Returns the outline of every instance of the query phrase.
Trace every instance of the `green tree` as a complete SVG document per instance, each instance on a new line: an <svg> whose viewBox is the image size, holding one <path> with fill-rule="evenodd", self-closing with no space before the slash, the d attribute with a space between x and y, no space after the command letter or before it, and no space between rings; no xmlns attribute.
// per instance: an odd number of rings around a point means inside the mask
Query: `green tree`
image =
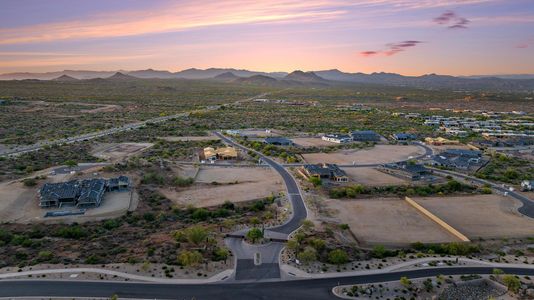
<svg viewBox="0 0 534 300"><path fill-rule="evenodd" d="M199 264L202 262L203 258L200 252L196 251L190 251L187 250L180 252L177 259L179 264L183 266L194 266Z"/></svg>
<svg viewBox="0 0 534 300"><path fill-rule="evenodd" d="M72 168L78 165L78 163L76 161L72 160L66 160L68 161L64 161L66 162L64 163L67 167Z"/></svg>
<svg viewBox="0 0 534 300"><path fill-rule="evenodd" d="M187 228L185 232L185 235L188 241L198 246L199 245L203 243L207 240L209 233L204 227L200 226L192 226L188 228Z"/></svg>
<svg viewBox="0 0 534 300"><path fill-rule="evenodd" d="M303 220L301 224L302 224L302 229L307 232L308 232L314 228L314 223L310 220L304 219L306 220Z"/></svg>
<svg viewBox="0 0 534 300"><path fill-rule="evenodd" d="M310 243L314 249L315 248L318 251L320 251L324 249L326 245L326 242L324 240L317 238L315 238L311 240Z"/></svg>
<svg viewBox="0 0 534 300"><path fill-rule="evenodd" d="M310 247L307 247L306 249L298 254L297 257L301 262L307 265L308 264L316 260L317 259L316 250Z"/></svg>
<svg viewBox="0 0 534 300"><path fill-rule="evenodd" d="M335 250L330 251L328 255L328 261L333 264L340 265L348 262L349 260L348 254L343 250L339 249L335 249Z"/></svg>
<svg viewBox="0 0 534 300"><path fill-rule="evenodd" d="M249 230L246 235L247 237L247 238L251 239L254 244L258 239L264 238L263 237L263 232L261 229L257 228L253 228Z"/></svg>
<svg viewBox="0 0 534 300"><path fill-rule="evenodd" d="M406 288L410 287L412 283L407 277L404 276L400 278L400 281L401 285L405 287Z"/></svg>
<svg viewBox="0 0 534 300"><path fill-rule="evenodd" d="M322 180L320 178L316 177L311 177L307 180L311 183L316 187L322 185Z"/></svg>
<svg viewBox="0 0 534 300"><path fill-rule="evenodd" d="M215 261L219 261L224 260L226 264L226 262L230 254L229 250L226 248L222 247L218 247L214 252L214 259Z"/></svg>
<svg viewBox="0 0 534 300"><path fill-rule="evenodd" d="M37 184L37 182L35 178L27 178L23 180L23 182L24 186L31 187L36 186Z"/></svg>
<svg viewBox="0 0 534 300"><path fill-rule="evenodd" d="M521 287L521 283L519 279L514 275L505 275L502 280L505 285L506 287L507 285L508 290L512 292L517 293Z"/></svg>
<svg viewBox="0 0 534 300"><path fill-rule="evenodd" d="M293 250L291 251L296 251L299 247L299 242L294 239L290 239L292 240L288 240L287 244L286 244L288 249Z"/></svg>

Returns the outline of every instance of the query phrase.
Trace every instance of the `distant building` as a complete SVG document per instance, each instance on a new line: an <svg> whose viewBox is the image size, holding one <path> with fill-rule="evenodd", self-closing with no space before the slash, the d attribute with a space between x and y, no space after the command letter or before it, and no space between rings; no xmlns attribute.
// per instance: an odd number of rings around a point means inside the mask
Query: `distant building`
<svg viewBox="0 0 534 300"><path fill-rule="evenodd" d="M211 147L207 147L203 149L204 158L210 161L214 161L218 159L227 160L232 159L236 159L238 156L236 149L232 147L225 147L214 149L216 148Z"/></svg>
<svg viewBox="0 0 534 300"><path fill-rule="evenodd" d="M406 141L413 140L417 139L417 136L415 134L405 133L396 133L392 135L393 139L394 139L398 141Z"/></svg>
<svg viewBox="0 0 534 300"><path fill-rule="evenodd" d="M380 141L381 137L380 135L373 131L369 130L364 130L366 131L353 131L351 134L353 141L360 141L364 142L369 141L373 141L375 142Z"/></svg>
<svg viewBox="0 0 534 300"><path fill-rule="evenodd" d="M467 170L473 165L479 164L481 161L482 152L475 150L453 149L449 149L437 155L432 156L431 163L432 165L458 169Z"/></svg>
<svg viewBox="0 0 534 300"><path fill-rule="evenodd" d="M289 146L293 145L293 143L290 139L283 137L268 137L264 139L264 143L273 145L282 146Z"/></svg>
<svg viewBox="0 0 534 300"><path fill-rule="evenodd" d="M322 135L322 140L323 140L335 143L340 143L338 144L344 143L348 143L352 141L352 140L351 136L344 134L328 134L323 136Z"/></svg>
<svg viewBox="0 0 534 300"><path fill-rule="evenodd" d="M521 183L521 190L524 191L533 191L534 189L534 180L523 180Z"/></svg>
<svg viewBox="0 0 534 300"><path fill-rule="evenodd" d="M348 177L346 174L346 172L341 169L335 164L310 164L302 166L301 172L305 177L309 178L313 177L321 179L329 179L338 182L348 182Z"/></svg>
<svg viewBox="0 0 534 300"><path fill-rule="evenodd" d="M128 177L124 176L120 176L120 177L108 179L93 179L75 180L59 183L46 183L39 191L39 207L61 207L66 205L80 207L78 208L91 207L99 207L106 191L112 191L127 190L130 186L130 181Z"/></svg>
<svg viewBox="0 0 534 300"><path fill-rule="evenodd" d="M422 165L408 162L400 162L398 163L391 163L383 165L378 169L384 172L403 177L407 178L414 181L419 180L423 178L427 175L431 173L429 170Z"/></svg>

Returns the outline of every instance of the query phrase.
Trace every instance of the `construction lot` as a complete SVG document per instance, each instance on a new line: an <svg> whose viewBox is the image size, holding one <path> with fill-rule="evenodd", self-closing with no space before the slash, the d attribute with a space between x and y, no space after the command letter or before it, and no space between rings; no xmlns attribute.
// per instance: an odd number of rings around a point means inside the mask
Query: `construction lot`
<svg viewBox="0 0 534 300"><path fill-rule="evenodd" d="M92 150L91 154L96 157L112 161L118 161L130 157L139 153L153 146L153 144L149 143L105 143L97 146Z"/></svg>
<svg viewBox="0 0 534 300"><path fill-rule="evenodd" d="M220 205L227 201L236 202L241 202L264 198L285 191L282 179L277 173L268 168L250 167L213 167L202 167L199 171L195 179L195 184L186 188L181 188L167 187L158 189L162 194L176 204L182 206L207 207Z"/></svg>
<svg viewBox="0 0 534 300"><path fill-rule="evenodd" d="M338 145L331 142L325 141L318 137L299 137L295 138L291 138L291 139L295 145L301 147L305 148L312 147L324 147Z"/></svg>
<svg viewBox="0 0 534 300"><path fill-rule="evenodd" d="M367 186L378 186L399 185L408 184L409 181L401 178L390 175L375 169L376 168L352 168L342 168L346 173L349 178L351 183L361 184Z"/></svg>
<svg viewBox="0 0 534 300"><path fill-rule="evenodd" d="M364 246L380 245L397 246L405 246L415 242L431 243L459 241L459 240L431 220L423 215L402 199L396 198L375 198L371 199L339 200L329 199L324 202L332 213L332 214L340 223L349 225L350 229L360 243Z"/></svg>
<svg viewBox="0 0 534 300"><path fill-rule="evenodd" d="M314 164L321 163L332 163L340 165L365 164L378 164L394 162L409 159L424 154L424 149L414 145L408 145L404 146L400 145L375 145L373 148L360 150L355 150L351 149L347 150L342 150L330 153L316 153L304 154L302 155L306 162Z"/></svg>
<svg viewBox="0 0 534 300"><path fill-rule="evenodd" d="M534 232L534 220L517 212L517 208L521 206L520 202L512 198L493 194L491 195L480 195L464 197L441 197L413 198L416 202L471 239L482 238L501 238L524 237L531 237Z"/></svg>

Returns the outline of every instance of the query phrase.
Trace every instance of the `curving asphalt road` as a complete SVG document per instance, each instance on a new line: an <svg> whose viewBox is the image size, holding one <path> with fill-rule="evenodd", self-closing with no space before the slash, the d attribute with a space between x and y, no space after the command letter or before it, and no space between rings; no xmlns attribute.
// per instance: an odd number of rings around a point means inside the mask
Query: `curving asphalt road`
<svg viewBox="0 0 534 300"><path fill-rule="evenodd" d="M96 281L14 280L0 281L0 297L109 297L115 294L122 298L161 299L226 299L231 300L240 299L275 299L279 300L310 299L339 299L332 294L331 290L334 286L341 285L374 283L399 280L403 276L410 278L430 277L440 275L479 274L492 274L493 267L442 267L435 268L393 272L380 274L314 279L253 283L228 283L185 285L124 282ZM534 269L524 268L501 268L505 273L534 276Z"/></svg>
<svg viewBox="0 0 534 300"><path fill-rule="evenodd" d="M279 255L284 246L283 243L274 242L264 245L256 246L253 248L237 236L244 236L245 231L240 231L233 234L234 237L228 237L225 242L232 250L236 259L236 266L233 279L238 280L260 281L270 279L281 279L281 274L279 263ZM244 146L223 135L218 132L214 132L223 142L245 151L253 151L259 155L263 161L273 169L280 174L286 186L288 197L292 206L292 216L285 224L265 229L265 236L275 238L278 240L286 240L291 233L300 227L301 223L307 216L307 211L300 190L296 181L288 171L282 165L260 153ZM261 264L257 265L254 264L254 255L261 252Z"/></svg>

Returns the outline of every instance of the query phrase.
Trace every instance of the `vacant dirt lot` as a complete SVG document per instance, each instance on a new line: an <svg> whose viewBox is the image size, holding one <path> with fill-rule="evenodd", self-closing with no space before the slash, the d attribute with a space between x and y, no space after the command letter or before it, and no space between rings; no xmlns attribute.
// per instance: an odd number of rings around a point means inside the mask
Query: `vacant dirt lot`
<svg viewBox="0 0 534 300"><path fill-rule="evenodd" d="M351 230L360 242L364 245L374 245L378 244L396 246L401 246L410 244L416 242L430 243L439 242L449 242L456 241L455 237L451 235L434 222L421 214L402 199L392 198L377 198L373 199L339 200L329 199L325 201L328 207L334 211L334 216L342 223L348 224Z"/></svg>
<svg viewBox="0 0 534 300"><path fill-rule="evenodd" d="M263 168L203 167L199 172L194 185L186 189L164 188L160 189L161 193L178 205L192 205L196 207L206 207L219 205L223 203L227 200L234 202L240 202L263 198L286 190L279 175L270 169Z"/></svg>
<svg viewBox="0 0 534 300"><path fill-rule="evenodd" d="M339 145L334 143L322 140L321 138L315 137L300 137L298 138L292 138L291 140L298 146L306 148L309 147L323 147L328 146Z"/></svg>
<svg viewBox="0 0 534 300"><path fill-rule="evenodd" d="M386 174L377 170L373 168L343 168L349 177L352 183L356 183L368 186L377 186L396 185L407 184L408 181L397 177Z"/></svg>
<svg viewBox="0 0 534 300"><path fill-rule="evenodd" d="M247 130L242 130L241 133L242 136L253 137L264 137L275 136L279 136L284 133L283 132L276 130L272 130L269 132L265 131L267 130L255 129L249 129Z"/></svg>
<svg viewBox="0 0 534 300"><path fill-rule="evenodd" d="M520 202L512 198L496 195L475 195L477 196L459 197L442 197L414 198L418 203L436 215L462 233L472 239L480 237L486 238L522 237L532 236L534 232L534 220L520 214L515 210L521 206Z"/></svg>
<svg viewBox="0 0 534 300"><path fill-rule="evenodd" d="M141 152L148 148L154 145L150 143L120 143L118 144L112 143L108 144L101 144L94 148L91 154L97 157L113 161L116 161L132 156Z"/></svg>
<svg viewBox="0 0 534 300"><path fill-rule="evenodd" d="M404 160L423 154L424 154L424 150L418 146L410 145L405 146L397 145L377 145L372 148L361 150L345 150L329 153L320 153L302 154L307 163L334 163L342 165L346 165L355 163L358 164L375 164L386 163Z"/></svg>

